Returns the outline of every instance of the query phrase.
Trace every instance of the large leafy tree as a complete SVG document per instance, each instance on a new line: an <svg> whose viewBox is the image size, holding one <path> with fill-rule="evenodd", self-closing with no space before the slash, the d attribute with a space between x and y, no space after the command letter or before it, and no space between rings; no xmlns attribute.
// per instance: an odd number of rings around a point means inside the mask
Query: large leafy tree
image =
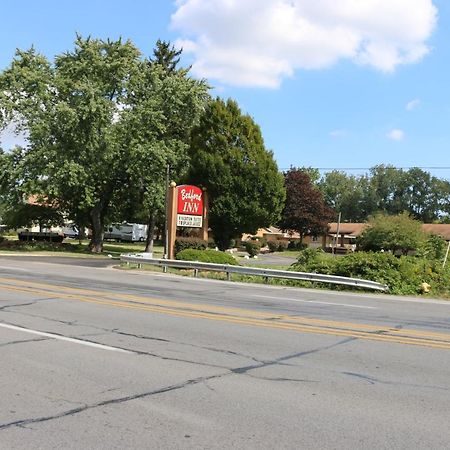
<svg viewBox="0 0 450 450"><path fill-rule="evenodd" d="M384 250L406 254L410 251L416 250L420 248L425 244L427 236L421 229L421 222L411 218L407 212L393 216L388 216L384 214L377 214L371 217L367 227L359 238L357 244L360 249L366 251L377 251Z"/></svg>
<svg viewBox="0 0 450 450"><path fill-rule="evenodd" d="M90 39L77 36L74 50L56 57L53 65L33 49L26 52L18 52L10 68L0 75L0 109L3 123L15 123L17 131L27 130L29 144L20 155L16 179L21 180L28 192L44 195L48 204L56 204L81 226L89 225L93 233L91 244L93 251L102 251L104 224L113 219L122 220L129 211L153 222L156 214L161 212L164 198L166 164L171 164L173 176L178 176L182 167L186 167L186 151L190 129L197 119L207 97L207 87L204 82L192 80L185 69L176 69L179 53L167 43L159 41L155 53L155 60L143 59L131 42Z"/></svg>
<svg viewBox="0 0 450 450"><path fill-rule="evenodd" d="M190 150L190 168L187 180L206 189L210 200L209 223L218 247L226 250L233 238L240 237L242 233L254 233L260 227L272 225L278 220L285 198L282 176L279 172L272 153L265 148L260 129L250 116L242 114L236 102L231 100L225 102L218 98L209 103L201 118L198 126L193 129Z"/></svg>
<svg viewBox="0 0 450 450"><path fill-rule="evenodd" d="M359 178L354 176L350 176L341 171L334 170L325 174L318 186L322 193L326 203L338 213L342 213L342 220L349 222L359 222L365 220L364 213L364 191Z"/></svg>
<svg viewBox="0 0 450 450"><path fill-rule="evenodd" d="M73 220L89 222L93 233L91 247L94 251L102 251L103 230L116 186L120 185L124 177L124 152L117 144L117 129L120 122L120 105L125 94L130 72L135 68L139 58L139 51L129 42L92 39L77 36L74 50L57 56L53 64L33 49L24 52L18 51L10 67L0 76L0 105L6 112L6 119L13 120L18 130L27 130L29 144L24 151L24 177L40 181L34 187L52 203L56 202Z"/></svg>
<svg viewBox="0 0 450 450"><path fill-rule="evenodd" d="M148 231L146 251L152 251L155 224L163 222L166 184L166 169L170 167L170 177L178 181L186 172L188 161L187 151L191 129L198 121L208 99L208 85L202 80L196 80L190 77L187 69L177 67L181 51L176 51L168 42L158 41L154 53L154 58L142 61L130 79L129 89L132 93L125 100L121 126L121 144L128 155L126 170L127 181L120 193L128 210L124 212L129 216L140 218L148 224Z"/></svg>
<svg viewBox="0 0 450 450"><path fill-rule="evenodd" d="M286 202L279 222L279 226L282 230L299 232L301 242L305 235L310 235L317 236L326 232L328 228L328 222L332 220L334 216L334 211L325 204L321 191L312 184L311 179L308 173L301 169L292 168L284 174L284 178L286 190Z"/></svg>

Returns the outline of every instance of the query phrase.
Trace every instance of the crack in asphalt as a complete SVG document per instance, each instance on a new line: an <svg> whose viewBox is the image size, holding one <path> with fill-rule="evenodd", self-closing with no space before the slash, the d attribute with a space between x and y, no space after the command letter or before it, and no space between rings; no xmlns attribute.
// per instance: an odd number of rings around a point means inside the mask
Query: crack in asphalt
<svg viewBox="0 0 450 450"><path fill-rule="evenodd" d="M8 423L0 424L0 431L13 427L23 427L32 424L46 422L81 413L93 409L100 408L106 406L119 404L152 396L178 390L207 381L225 376L231 374L227 371L226 373L196 378L172 385L142 393L106 400L88 405L85 405L52 415L14 421Z"/></svg>
<svg viewBox="0 0 450 450"><path fill-rule="evenodd" d="M342 372L342 374L360 379L366 381L372 385L378 384L382 384L396 386L403 386L417 388L433 389L436 390L450 391L450 388L445 387L441 386L437 386L418 384L399 382L378 379L378 378L358 373L352 372L346 372Z"/></svg>
<svg viewBox="0 0 450 450"><path fill-rule="evenodd" d="M354 337L350 337L336 343L326 346L315 349L310 350L296 353L284 356L278 359L258 364L231 369L232 372L238 374L245 374L251 370L263 368L278 364L293 359L315 353L330 349L347 343L358 339Z"/></svg>
<svg viewBox="0 0 450 450"><path fill-rule="evenodd" d="M4 347L12 345L26 343L44 341L48 340L51 338L47 338L41 337L43 338L39 338L24 340L20 340L12 341L0 344L0 347Z"/></svg>
<svg viewBox="0 0 450 450"><path fill-rule="evenodd" d="M187 346L211 351L229 355L238 356L255 361L256 362L261 363L264 362L252 356L237 352L229 350L216 348L215 347L203 346L194 344L175 341L166 339L143 335L124 332L117 329L104 329L104 331L108 331L113 333L130 337L134 337L138 339L150 340L160 342L170 343L174 344Z"/></svg>
<svg viewBox="0 0 450 450"><path fill-rule="evenodd" d="M231 368L219 367L227 370L224 373L203 377L199 377L158 389L149 391L142 393L115 398L91 404L88 404L52 415L18 420L11 422L0 424L0 431L14 427L25 427L32 424L45 422L75 415L89 410L111 405L115 405L177 390L202 383L210 390L215 390L207 384L208 381L234 375L244 375L269 381L284 382L318 382L313 380L305 380L289 378L278 378L260 377L253 374L247 374L251 370L257 369L279 364L285 361L330 349L347 343L357 338L347 338L331 345L321 347L307 351L299 352L281 357L275 360L264 362L251 366L247 366L236 368ZM158 357L159 358L191 363L198 365L206 365L206 364L189 361L179 360L149 353L143 352L136 352L134 353Z"/></svg>
<svg viewBox="0 0 450 450"><path fill-rule="evenodd" d="M1 307L0 306L0 311L8 312L10 311L6 311L7 309L17 307L23 307L30 306L42 301L55 300L52 298L40 298L30 302L26 303L22 303L9 305L5 305Z"/></svg>

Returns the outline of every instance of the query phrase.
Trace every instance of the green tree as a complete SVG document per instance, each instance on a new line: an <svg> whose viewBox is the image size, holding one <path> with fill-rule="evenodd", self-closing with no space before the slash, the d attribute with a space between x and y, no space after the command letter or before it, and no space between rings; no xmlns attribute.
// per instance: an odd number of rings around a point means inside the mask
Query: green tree
<svg viewBox="0 0 450 450"><path fill-rule="evenodd" d="M380 251L384 250L394 252L400 252L405 255L411 251L415 251L424 246L427 235L422 231L420 222L411 218L407 212L394 216L390 216L382 214L377 214L369 219L368 227L364 231L359 238L357 242L358 248L364 251Z"/></svg>
<svg viewBox="0 0 450 450"><path fill-rule="evenodd" d="M153 58L151 58L151 62L156 65L162 67L165 73L169 74L178 70L177 67L180 61L180 57L182 53L182 49L177 49L168 41L163 41L158 39L153 54Z"/></svg>
<svg viewBox="0 0 450 450"><path fill-rule="evenodd" d="M302 169L292 168L284 174L286 193L286 201L278 225L282 230L299 232L301 243L305 235L310 235L317 236L326 232L328 228L328 223L334 216L334 212L325 203L321 191L312 184L309 174Z"/></svg>
<svg viewBox="0 0 450 450"><path fill-rule="evenodd" d="M160 218L164 200L166 164L170 164L173 177L179 178L187 165L186 150L192 125L196 122L208 97L206 83L189 78L187 70L176 68L180 53L167 43L159 41L155 50L155 59L142 59L138 49L130 42L93 39L77 36L74 50L57 56L53 65L33 49L26 52L19 51L10 67L0 75L0 106L2 124L15 123L17 131L26 130L29 135L29 145L18 154L15 179L20 181L22 190L30 194L42 194L49 203L56 204L82 228L88 223L92 230L91 249L97 252L102 250L104 226L111 220L123 220L125 214L147 218L150 224Z"/></svg>
<svg viewBox="0 0 450 450"><path fill-rule="evenodd" d="M0 107L6 111L7 119L14 119L18 130L26 129L29 135L29 145L24 151L23 177L41 181L32 187L46 197L50 203L56 202L73 220L88 219L92 229L91 249L97 252L102 251L103 229L116 187L123 182L125 157L122 150L117 144L117 129L120 122L120 106L125 95L130 73L136 66L140 52L129 42L92 39L77 36L74 50L57 56L53 65L33 49L24 52L18 51L10 67L0 75Z"/></svg>
<svg viewBox="0 0 450 450"><path fill-rule="evenodd" d="M210 200L209 223L218 247L223 250L227 248L233 238L239 237L244 233L255 233L258 228L271 225L277 222L285 199L285 193L282 176L279 172L272 153L265 148L260 129L250 116L242 114L236 102L231 100L225 102L220 99L216 99L208 104L198 126L193 129L189 153L190 157L190 168L187 181L206 189Z"/></svg>
<svg viewBox="0 0 450 450"><path fill-rule="evenodd" d="M170 166L170 178L178 180L185 174L188 164L187 152L191 128L198 123L199 117L209 99L207 84L202 80L196 80L188 76L188 70L177 67L180 51L176 51L167 43L158 41L154 59L140 62L138 68L133 74L130 80L129 90L133 93L124 100L124 110L122 117L120 139L123 149L128 155L126 167L126 181L120 194L124 201L116 202L127 207L126 215L140 218L148 224L148 233L146 245L146 251L152 252L155 224L162 222L165 213L166 167Z"/></svg>
<svg viewBox="0 0 450 450"><path fill-rule="evenodd" d="M322 193L326 204L338 213L342 213L342 220L348 222L360 222L366 219L364 208L364 190L361 182L361 178L349 175L342 171L334 170L327 173L319 182L318 186Z"/></svg>

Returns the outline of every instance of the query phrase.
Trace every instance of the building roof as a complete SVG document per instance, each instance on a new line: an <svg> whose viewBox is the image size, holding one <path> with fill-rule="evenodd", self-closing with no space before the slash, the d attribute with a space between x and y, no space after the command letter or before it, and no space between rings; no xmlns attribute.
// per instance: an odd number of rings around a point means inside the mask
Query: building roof
<svg viewBox="0 0 450 450"><path fill-rule="evenodd" d="M356 237L362 234L363 230L369 225L366 223L341 223L339 227L339 235L346 235ZM430 233L438 235L445 239L445 240L450 241L450 224L422 224L422 230L427 233ZM328 233L333 235L337 233L337 223L330 223Z"/></svg>
<svg viewBox="0 0 450 450"><path fill-rule="evenodd" d="M339 223L339 234L341 234L358 237L368 225L367 223ZM329 223L329 227L328 234L336 234L338 225L337 223Z"/></svg>
<svg viewBox="0 0 450 450"><path fill-rule="evenodd" d="M447 241L450 241L450 224L423 224L422 227L423 231L441 236L443 238Z"/></svg>

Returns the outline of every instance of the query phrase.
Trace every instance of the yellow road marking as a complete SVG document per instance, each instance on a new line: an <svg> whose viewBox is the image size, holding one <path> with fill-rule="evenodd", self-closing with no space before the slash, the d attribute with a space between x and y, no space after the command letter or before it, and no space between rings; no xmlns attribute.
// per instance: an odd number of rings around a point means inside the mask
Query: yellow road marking
<svg viewBox="0 0 450 450"><path fill-rule="evenodd" d="M44 283L40 283L0 278L3 288L7 290L35 294L44 295L48 297L65 299L143 311L152 312L181 317L214 320L235 324L255 326L263 328L279 329L300 332L351 337L383 342L391 342L445 349L450 349L450 334L428 332L424 330L396 329L378 326L309 318L296 316L279 315L237 308L230 308L210 305L158 299L125 294L104 293L99 291L51 285ZM123 301L114 300L109 297L117 298ZM83 296L79 294L87 294L92 296ZM134 303L126 302L131 299Z"/></svg>

